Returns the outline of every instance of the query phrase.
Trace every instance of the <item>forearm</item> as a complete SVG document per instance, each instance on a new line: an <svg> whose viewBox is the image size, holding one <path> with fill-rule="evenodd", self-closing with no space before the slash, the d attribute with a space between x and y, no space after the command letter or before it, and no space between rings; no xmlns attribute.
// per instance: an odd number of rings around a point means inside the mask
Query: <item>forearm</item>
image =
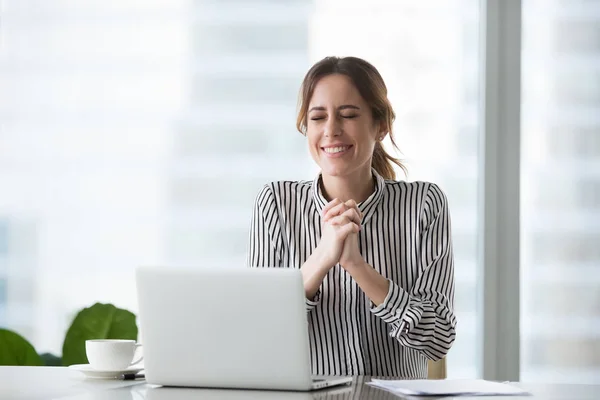
<svg viewBox="0 0 600 400"><path fill-rule="evenodd" d="M361 289L373 303L377 306L383 303L389 291L389 281L365 261L357 265L343 266L357 283Z"/></svg>
<svg viewBox="0 0 600 400"><path fill-rule="evenodd" d="M330 268L324 264L317 250L315 250L302 266L301 271L303 278L306 298L310 300L314 298Z"/></svg>

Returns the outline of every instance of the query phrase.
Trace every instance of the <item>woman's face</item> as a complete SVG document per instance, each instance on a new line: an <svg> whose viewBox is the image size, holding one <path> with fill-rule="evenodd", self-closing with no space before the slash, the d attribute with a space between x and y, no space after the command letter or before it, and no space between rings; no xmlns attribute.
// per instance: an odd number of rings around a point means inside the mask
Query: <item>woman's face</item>
<svg viewBox="0 0 600 400"><path fill-rule="evenodd" d="M354 172L371 168L371 162L375 144L382 136L380 124L373 121L371 110L349 78L340 74L333 74L321 78L316 85L308 106L306 135L308 139L310 153L324 174L340 177L350 175Z"/></svg>

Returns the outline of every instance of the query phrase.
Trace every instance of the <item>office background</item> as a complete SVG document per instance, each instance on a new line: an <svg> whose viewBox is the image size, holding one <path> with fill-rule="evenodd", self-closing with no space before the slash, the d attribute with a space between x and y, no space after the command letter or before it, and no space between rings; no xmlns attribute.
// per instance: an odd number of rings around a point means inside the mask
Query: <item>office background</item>
<svg viewBox="0 0 600 400"><path fill-rule="evenodd" d="M480 325L484 312L502 312L503 304L484 308L482 271L486 271L482 246L486 175L484 143L487 132L481 103L486 89L486 42L480 37L493 15L496 0L281 0L84 0L2 0L0 6L0 324L21 333L41 351L60 353L64 333L76 311L99 300L137 311L133 269L140 265L243 268L253 198L266 181L282 179L312 179L318 171L308 153L304 139L294 128L297 93L303 75L314 62L327 55L355 55L371 61L382 73L398 116L394 132L409 170L408 179L436 181L448 195L452 216L456 263L456 309L459 322L456 342L448 357L448 377L482 377L486 330ZM522 19L520 57L521 83L516 97L520 106L518 212L518 284L508 288L520 296L516 311L521 325L508 327L518 339L519 378L524 381L591 382L600 380L600 0L524 0L517 3ZM511 20L503 20L501 35L511 31ZM502 178L503 165L495 172Z"/></svg>

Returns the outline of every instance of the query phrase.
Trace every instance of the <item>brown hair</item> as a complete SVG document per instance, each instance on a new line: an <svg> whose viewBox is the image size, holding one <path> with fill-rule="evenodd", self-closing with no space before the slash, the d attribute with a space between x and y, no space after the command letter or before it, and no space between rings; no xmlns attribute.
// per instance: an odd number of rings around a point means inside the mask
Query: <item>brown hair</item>
<svg viewBox="0 0 600 400"><path fill-rule="evenodd" d="M387 88L380 74L373 65L362 59L355 57L326 57L312 66L306 75L302 83L299 97L297 121L296 125L299 132L306 136L308 106L316 85L319 80L325 76L332 74L341 74L350 78L364 100L370 105L374 121L382 123L386 130L394 147L398 149L392 133L392 125L395 118L395 114L390 102L387 97ZM380 141L376 141L372 161L372 167L385 179L395 179L394 163L398 166L407 174L407 170L400 160L393 157L385 151Z"/></svg>

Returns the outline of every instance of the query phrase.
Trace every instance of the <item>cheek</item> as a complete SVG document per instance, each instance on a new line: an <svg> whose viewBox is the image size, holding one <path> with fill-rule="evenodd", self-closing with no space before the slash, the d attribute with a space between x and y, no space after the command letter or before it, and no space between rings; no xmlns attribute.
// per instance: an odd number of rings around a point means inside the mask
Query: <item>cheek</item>
<svg viewBox="0 0 600 400"><path fill-rule="evenodd" d="M310 153L314 155L318 154L318 138L315 134L310 134L310 132L307 132L307 144L309 148Z"/></svg>
<svg viewBox="0 0 600 400"><path fill-rule="evenodd" d="M312 147L316 146L319 142L319 135L315 133L315 131L310 129L308 130L307 131L306 136L308 143L309 146Z"/></svg>
<svg viewBox="0 0 600 400"><path fill-rule="evenodd" d="M362 125L358 126L354 126L347 130L348 133L357 144L358 144L362 151L368 151L373 149L376 141L375 136L370 126Z"/></svg>
<svg viewBox="0 0 600 400"><path fill-rule="evenodd" d="M369 137L362 137L358 142L359 152L358 156L361 160L370 158L373 155L376 143L377 142Z"/></svg>

